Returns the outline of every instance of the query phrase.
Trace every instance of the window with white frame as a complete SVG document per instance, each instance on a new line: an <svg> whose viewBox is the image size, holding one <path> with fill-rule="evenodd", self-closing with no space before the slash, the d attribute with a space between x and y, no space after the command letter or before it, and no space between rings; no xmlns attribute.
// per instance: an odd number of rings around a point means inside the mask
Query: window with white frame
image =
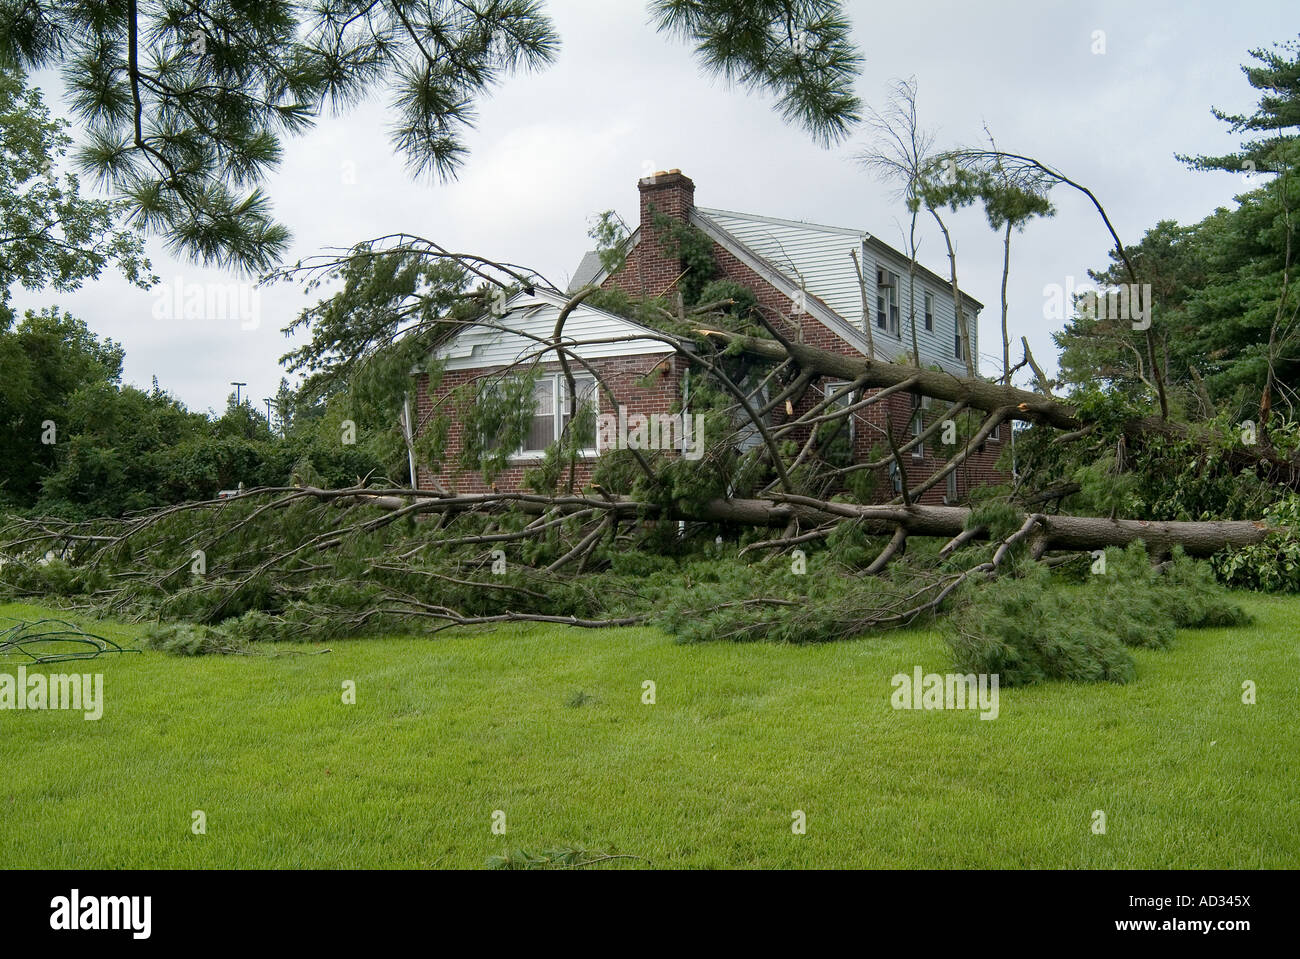
<svg viewBox="0 0 1300 959"><path fill-rule="evenodd" d="M924 327L926 331L934 332L934 295L928 292L924 294Z"/></svg>
<svg viewBox="0 0 1300 959"><path fill-rule="evenodd" d="M969 342L963 344L961 322L954 320L954 358L966 360L970 350L975 347L977 326L975 318L964 310L961 314L965 321L966 332Z"/></svg>
<svg viewBox="0 0 1300 959"><path fill-rule="evenodd" d="M830 400L830 404L823 414L830 413L832 407L845 408L851 405L853 395L848 381L836 380L830 380L825 382L824 391L824 397ZM848 418L848 438L853 439L853 418L851 414Z"/></svg>
<svg viewBox="0 0 1300 959"><path fill-rule="evenodd" d="M537 381L534 388L535 407L529 434L520 453L527 454L539 454L563 436L571 420L569 389L564 373L543 374ZM598 411L598 397L594 376L574 374L577 399L576 409L580 411L588 404ZM584 452L595 452L596 444L594 420L579 447Z"/></svg>
<svg viewBox="0 0 1300 959"><path fill-rule="evenodd" d="M929 397L913 392L909 393L912 415L909 424L909 432L913 439L920 437L924 431L924 419L923 410L929 409ZM925 448L924 443L918 443L912 450L912 458L920 460L925 457Z"/></svg>
<svg viewBox="0 0 1300 959"><path fill-rule="evenodd" d="M946 502L950 504L956 503L958 499L958 485L957 470L955 469L948 473L946 479Z"/></svg>
<svg viewBox="0 0 1300 959"><path fill-rule="evenodd" d="M855 437L854 416L851 414L845 418L820 424L818 443L821 457L828 463L835 466L846 466L853 462L853 446ZM836 408L843 409L852 404L854 394L848 381L828 380L823 383L824 396L829 402L822 415L832 414Z"/></svg>
<svg viewBox="0 0 1300 959"><path fill-rule="evenodd" d="M881 269L877 273L877 327L899 337L900 329L899 317L900 313L898 292L900 279L899 274Z"/></svg>

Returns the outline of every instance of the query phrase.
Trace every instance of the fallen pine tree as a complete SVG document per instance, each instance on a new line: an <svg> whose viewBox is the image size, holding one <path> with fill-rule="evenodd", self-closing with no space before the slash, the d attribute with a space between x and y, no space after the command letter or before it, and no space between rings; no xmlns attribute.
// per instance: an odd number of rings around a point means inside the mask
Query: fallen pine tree
<svg viewBox="0 0 1300 959"><path fill-rule="evenodd" d="M534 379L541 363L558 362L566 379L567 425L520 492L459 494L362 481L337 490L304 483L116 518L74 522L39 516L16 518L0 531L0 587L8 596L58 596L95 614L205 624L234 640L311 638L531 622L593 628L656 624L683 639L827 641L943 618L959 665L995 666L1024 681L1055 676L1125 680L1132 672L1124 645L1162 645L1174 626L1227 625L1243 618L1195 558L1269 548L1292 534L1263 520L1265 509L1296 480L1296 442L1249 444L1224 423L1178 421L1170 417L1172 383L1161 392L1160 411L1055 398L1026 348L1024 363L1036 369L1037 392L970 376L816 349L789 337L789 318L735 297L617 302L590 286L567 298L550 336L526 335L531 345L514 362L453 389L414 428L404 452L437 470L454 466L492 477L531 429ZM431 242L401 235L286 274L345 280L344 289L302 316L314 339L285 360L308 375L302 399L378 408L381 421L397 424L414 363L437 375L431 347L470 324L517 334L490 306L496 292L543 284L514 267L447 251ZM577 481L576 463L589 447L596 402L579 399L574 376L588 375L611 408L620 401L564 322L587 298L633 319L691 372L690 412L703 422L700 460L632 446L601 454L590 480ZM1021 460L968 507L921 502L1006 423ZM1191 515L1185 503L1135 510L1132 491L1171 476L1188 477L1198 505L1220 495L1215 483L1269 494ZM829 450L852 422L869 431L877 446L866 461L835 464ZM888 413L905 392L948 404L923 417L917 433ZM914 450L951 425L956 434L927 475L914 475ZM867 481L896 469L897 494L885 503ZM450 451L444 441L453 422L471 443ZM848 383L839 402L818 384L833 379ZM862 415L884 401L882 423ZM981 607L982 590L1000 600Z"/></svg>
<svg viewBox="0 0 1300 959"><path fill-rule="evenodd" d="M1255 522L1147 523L986 508L871 506L799 497L711 501L687 511L615 496L510 494L445 496L423 491L358 487L342 489L288 488L254 490L230 499L185 504L114 520L16 519L0 531L0 549L12 559L0 568L0 589L12 597L60 597L75 609L128 619L205 623L216 630L208 649L239 648L250 640L318 639L383 632L419 632L527 621L590 628L655 624L684 640L828 641L943 618L960 667L1003 670L1012 682L1057 677L1125 680L1133 673L1124 645L1164 645L1174 625L1224 625L1245 620L1203 567L1188 557L1228 546L1258 544L1279 532ZM987 589L1001 578L1013 583L1022 617L1045 618L1033 633L1057 652L997 640L998 631L1019 628L1014 615L990 624ZM1080 630L1096 656L1080 653ZM815 539L794 532L805 527L820 533ZM1067 578L1052 586L1042 575Z"/></svg>
<svg viewBox="0 0 1300 959"><path fill-rule="evenodd" d="M905 389L987 414L979 429L985 435L1000 424L1018 421L1060 430L1065 441L1085 438L1099 426L1069 402L1042 392L1033 392L979 378L958 376L949 372L842 354L800 343L742 335L726 331L702 329L697 332L740 353L768 363L792 363L797 370L812 377L847 380L857 389ZM1176 421L1154 414L1130 415L1119 424L1120 431L1133 444L1155 439L1208 447L1221 444L1228 464L1236 469L1255 470L1276 484L1300 490L1300 451L1280 452L1250 428L1239 431L1250 440L1224 443L1224 435L1212 429ZM1033 362L1026 344L1025 363Z"/></svg>

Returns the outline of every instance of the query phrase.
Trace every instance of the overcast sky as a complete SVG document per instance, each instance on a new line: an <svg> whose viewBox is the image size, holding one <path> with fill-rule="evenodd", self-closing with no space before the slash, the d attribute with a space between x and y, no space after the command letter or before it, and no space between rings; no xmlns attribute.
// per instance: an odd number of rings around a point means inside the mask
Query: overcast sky
<svg viewBox="0 0 1300 959"><path fill-rule="evenodd" d="M395 231L423 235L447 247L530 266L563 288L586 249L591 215L611 207L635 225L638 177L658 169L679 168L694 180L699 205L863 229L898 247L905 212L889 190L862 172L853 158L867 145L861 130L846 144L824 150L778 117L768 100L705 77L685 44L653 32L642 0L551 0L548 6L563 43L557 64L547 71L507 81L483 106L465 169L456 183L416 182L390 147L382 97L285 144L283 165L267 184L277 215L295 233L289 261ZM1240 71L1248 50L1297 36L1294 0L1230 6L1219 3L940 2L872 3L853 0L846 5L866 60L857 91L867 103L881 106L894 78L917 77L922 124L935 132L937 148L979 142L986 123L1001 148L1042 158L1097 193L1124 241L1134 243L1160 218L1194 223L1246 188L1237 175L1191 173L1172 154L1225 152L1237 145L1209 107L1249 112L1257 100ZM161 318L164 300L109 274L73 293L15 290L18 309L57 304L83 318L96 333L124 344L126 381L147 388L152 376L194 410L222 409L232 380L246 381L253 400L272 395L282 373L277 361L291 344L279 331L309 302L296 287L260 290L257 321ZM1061 323L1044 319L1043 287L1105 264L1109 237L1084 197L1057 192L1057 217L1034 223L1013 239L1009 297L1013 339L1026 334L1040 363L1055 366L1051 333ZM998 327L1001 243L976 210L953 218L962 288L986 304L979 331L986 373L1001 350ZM155 271L169 287L239 282L240 278L171 258L156 239L149 243ZM944 276L948 272L941 236L925 223L919 259ZM35 76L54 112L63 113L57 76ZM1096 31L1104 31L1105 54L1094 53Z"/></svg>

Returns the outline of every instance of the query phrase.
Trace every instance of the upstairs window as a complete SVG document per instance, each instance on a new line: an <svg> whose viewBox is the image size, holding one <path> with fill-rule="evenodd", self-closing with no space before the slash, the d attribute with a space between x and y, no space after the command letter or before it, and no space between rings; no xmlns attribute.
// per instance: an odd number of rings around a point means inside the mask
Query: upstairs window
<svg viewBox="0 0 1300 959"><path fill-rule="evenodd" d="M933 332L934 328L934 298L932 293L924 293L924 327L926 331Z"/></svg>
<svg viewBox="0 0 1300 959"><path fill-rule="evenodd" d="M878 270L877 281L878 288L877 303L877 327L896 336L900 336L899 274L883 270Z"/></svg>
<svg viewBox="0 0 1300 959"><path fill-rule="evenodd" d="M961 325L955 320L954 339L954 357L963 360L967 358L969 346L973 345L976 337L976 324L974 319L963 311L962 315L965 320L968 335L971 340L971 344L963 344L961 333ZM967 349L962 348L966 345Z"/></svg>

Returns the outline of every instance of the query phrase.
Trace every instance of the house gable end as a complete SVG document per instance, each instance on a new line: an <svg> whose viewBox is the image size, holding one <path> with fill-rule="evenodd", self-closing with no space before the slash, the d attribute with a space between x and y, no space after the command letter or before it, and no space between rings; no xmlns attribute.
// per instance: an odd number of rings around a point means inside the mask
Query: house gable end
<svg viewBox="0 0 1300 959"><path fill-rule="evenodd" d="M542 362L554 362L557 356L547 345L554 335L556 321L567 300L564 296L543 291L520 292L506 302L503 316L477 324L468 325L436 347L432 353L449 370L457 370L506 366L535 358ZM585 359L664 353L672 352L672 346L644 335L651 331L637 323L585 304L580 304L567 316L564 327L564 338L573 354Z"/></svg>

